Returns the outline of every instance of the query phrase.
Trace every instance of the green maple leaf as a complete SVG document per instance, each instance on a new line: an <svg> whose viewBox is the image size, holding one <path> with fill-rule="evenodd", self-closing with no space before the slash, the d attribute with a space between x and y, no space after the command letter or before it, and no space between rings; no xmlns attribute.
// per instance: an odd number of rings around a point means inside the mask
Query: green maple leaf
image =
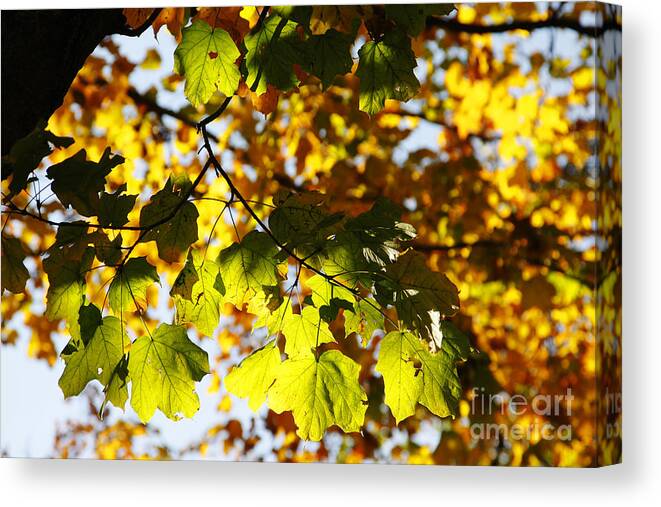
<svg viewBox="0 0 661 507"><path fill-rule="evenodd" d="M252 231L242 239L240 243L234 243L219 254L218 262L223 284L225 288L225 300L240 308L261 292L263 288L277 285L280 280L278 267L282 260L279 256L279 249L267 233Z"/></svg>
<svg viewBox="0 0 661 507"><path fill-rule="evenodd" d="M48 250L49 253L59 249L65 252L67 257L74 260L79 260L89 245L92 241L88 232L88 227L86 222L82 221L74 221L67 225L60 225L56 233L55 241Z"/></svg>
<svg viewBox="0 0 661 507"><path fill-rule="evenodd" d="M100 203L99 193L105 188L105 179L112 169L124 162L124 158L118 155L111 156L110 148L106 148L98 163L87 159L86 150L81 150L71 157L48 168L46 175L53 180L51 188L65 208L71 206L81 215L89 217L97 214Z"/></svg>
<svg viewBox="0 0 661 507"><path fill-rule="evenodd" d="M2 251L1 272L2 288L17 294L24 292L26 283L29 278L29 273L24 264L25 256L25 250L20 239L7 236L3 234L1 239Z"/></svg>
<svg viewBox="0 0 661 507"><path fill-rule="evenodd" d="M38 166L42 159L52 153L51 145L57 148L66 148L75 142L72 138L57 136L46 130L47 122L41 121L31 133L16 142L11 148L9 154L2 158L3 174L12 173L12 179L9 185L9 194L6 198L10 199L26 188L29 176Z"/></svg>
<svg viewBox="0 0 661 507"><path fill-rule="evenodd" d="M293 315L291 291L285 299L278 293L276 293L270 289L256 297L256 304L252 301L248 306L248 312L259 316L254 325L255 328L263 327L265 326L269 335L278 335L284 330L285 320Z"/></svg>
<svg viewBox="0 0 661 507"><path fill-rule="evenodd" d="M285 349L285 353L290 357L302 354L309 354L321 344L336 342L327 324L322 318L318 309L312 306L306 306L302 309L301 314L295 314L290 311L285 314L282 327L282 331L286 338Z"/></svg>
<svg viewBox="0 0 661 507"><path fill-rule="evenodd" d="M121 315L125 312L138 311L144 310L146 303L147 290L154 282L161 283L155 267L148 263L146 257L130 258L126 264L118 269L110 285L108 292L108 299L110 307L116 315Z"/></svg>
<svg viewBox="0 0 661 507"><path fill-rule="evenodd" d="M309 24L312 13L312 6L288 6L284 5L282 6L272 6L271 11L282 18L295 21L300 24L307 27Z"/></svg>
<svg viewBox="0 0 661 507"><path fill-rule="evenodd" d="M359 431L362 424L367 406L367 398L358 381L360 366L352 360L336 350L330 350L323 353L318 359L312 354L300 355L282 362L276 370L276 379L268 392L268 406L277 413L291 410L297 427L297 433L300 438L318 441L322 438L326 429L335 424L346 432Z"/></svg>
<svg viewBox="0 0 661 507"><path fill-rule="evenodd" d="M266 399L266 394L275 379L276 370L281 363L280 352L274 340L249 355L230 371L224 380L227 391L239 397L248 398L248 405L250 409L256 412Z"/></svg>
<svg viewBox="0 0 661 507"><path fill-rule="evenodd" d="M104 386L108 385L118 364L122 358L124 346L129 340L124 331L121 321L115 317L109 316L104 318L92 332L91 336L83 336L84 345L69 356L64 370L59 380L59 385L65 397L75 396L81 392L90 381L97 380ZM115 400L119 405L120 399L116 397ZM92 331L85 328L84 333Z"/></svg>
<svg viewBox="0 0 661 507"><path fill-rule="evenodd" d="M324 241L323 246L318 249L318 253L311 260L317 263L326 274L342 281L352 287L356 287L360 283L368 287L372 285L369 268L364 259L363 251L365 247L354 233L349 231L341 231Z"/></svg>
<svg viewBox="0 0 661 507"><path fill-rule="evenodd" d="M232 96L237 89L241 75L238 67L235 62L240 57L240 52L229 34L224 29L211 27L206 21L196 20L189 26L183 29L181 42L176 49L174 55L174 71L186 78L184 93L194 107L206 104L217 89L226 96Z"/></svg>
<svg viewBox="0 0 661 507"><path fill-rule="evenodd" d="M119 233L112 241L104 231L97 230L88 237L94 245L97 258L102 262L108 266L114 266L118 264L121 259L123 254L122 247L122 237Z"/></svg>
<svg viewBox="0 0 661 507"><path fill-rule="evenodd" d="M419 339L411 333L391 332L386 335L380 343L380 350L375 369L384 377L385 391L385 402L391 410L397 424L402 420L414 414L415 408L423 391L423 375L421 371L421 362L418 356L426 352Z"/></svg>
<svg viewBox="0 0 661 507"><path fill-rule="evenodd" d="M254 329L266 326L269 327L269 333L276 334L280 329L270 330L274 326L273 322L277 317L279 309L284 309L282 293L279 286L273 286L269 287L263 287L263 290L254 296L249 302L247 308L247 312L257 316L257 318L253 326ZM283 315L285 311L281 311L280 314Z"/></svg>
<svg viewBox="0 0 661 507"><path fill-rule="evenodd" d="M326 277L319 275L315 275L306 281L306 285L310 288L312 292L311 296L313 304L318 308L322 318L328 322L333 321L339 313L340 308L351 309L355 301L354 294L344 286L335 283L331 283Z"/></svg>
<svg viewBox="0 0 661 507"><path fill-rule="evenodd" d="M69 329L71 334L71 338L60 354L66 364L73 353L83 349L96 330L102 324L102 316L100 310L94 305L88 304L80 307L78 317L75 321L70 322Z"/></svg>
<svg viewBox="0 0 661 507"><path fill-rule="evenodd" d="M54 244L48 250L49 253L57 250L62 250L70 260L80 260L83 254L86 252L88 245L93 245L97 257L100 261L109 266L115 265L120 259L122 255L122 238L120 233L112 241L102 229L95 229L92 233L88 233L89 228L87 222L81 221L74 221L60 225L57 231Z"/></svg>
<svg viewBox="0 0 661 507"><path fill-rule="evenodd" d="M461 386L456 367L457 362L467 359L470 349L467 338L450 323L445 323L446 336L440 350L434 354L416 335L408 331L396 331L387 334L381 342L379 355L375 369L383 375L385 387L385 402L390 408L397 423L415 413L415 407L418 402L440 417L445 417L456 414L459 400L461 396Z"/></svg>
<svg viewBox="0 0 661 507"><path fill-rule="evenodd" d="M420 84L413 71L417 65L414 54L411 48L411 41L404 33L398 30L389 31L379 42L372 41L365 43L359 51L359 63L356 74L360 79L360 95L359 106L361 110L370 114L375 114L384 108L386 99L406 101L414 97L419 89Z"/></svg>
<svg viewBox="0 0 661 507"><path fill-rule="evenodd" d="M128 223L128 214L134 207L137 195L122 194L126 191L127 185L123 184L113 193L102 192L100 198L98 213L98 218L99 224L105 227L110 226L120 227Z"/></svg>
<svg viewBox="0 0 661 507"><path fill-rule="evenodd" d="M307 62L305 66L306 70L320 79L324 90L331 86L338 75L343 75L351 71L353 64L350 50L354 40L352 36L343 32L339 32L334 29L330 29L322 35L312 35L308 40L305 45L307 53Z"/></svg>
<svg viewBox="0 0 661 507"><path fill-rule="evenodd" d="M409 35L415 37L419 35L425 27L427 18L431 16L440 16L450 14L454 8L454 4L417 4L413 5L397 4L389 4L385 6L386 18L391 19Z"/></svg>
<svg viewBox="0 0 661 507"><path fill-rule="evenodd" d="M383 266L396 260L398 255L401 243L411 240L416 237L415 228L409 224L400 221L401 215L401 209L386 198L378 198L369 211L347 221L345 228L357 237L357 241L361 246L362 253L367 262Z"/></svg>
<svg viewBox="0 0 661 507"><path fill-rule="evenodd" d="M128 362L125 355L115 367L109 380L104 389L105 398L100 408L99 415L102 417L104 409L108 402L117 407L123 410L128 399Z"/></svg>
<svg viewBox="0 0 661 507"><path fill-rule="evenodd" d="M266 92L268 83L283 91L287 91L297 85L299 81L293 69L293 64L303 62L303 46L296 29L297 23L275 15L270 15L259 30L246 36L244 40L247 51L245 63L249 74L246 81L250 88L260 95Z"/></svg>
<svg viewBox="0 0 661 507"><path fill-rule="evenodd" d="M457 288L444 274L430 270L426 265L425 255L411 250L398 258L397 262L386 267L386 272L390 279L384 282L377 282L377 289L388 287L387 291L392 291L394 305L397 310L399 319L403 321L407 327L418 332L422 338L428 340L431 346L440 347L443 338L442 325L443 319L455 315L459 309L459 300Z"/></svg>
<svg viewBox="0 0 661 507"><path fill-rule="evenodd" d="M185 417L192 417L199 408L199 399L195 389L195 382L200 381L209 371L208 354L188 339L185 328L181 326L161 324L152 334L138 338L131 346L128 368L132 384L131 405L143 422L148 422L158 407L169 418L175 420Z"/></svg>
<svg viewBox="0 0 661 507"><path fill-rule="evenodd" d="M186 197L186 193L191 184L188 178L177 180L171 177L166 183L163 189L156 193L146 206L142 208L140 215L140 227L149 227L158 224L145 234L142 241L156 241L159 257L166 262L177 262L180 257L198 238L197 220L199 213L194 204L190 202L181 203ZM168 217L174 213L174 217ZM163 223L159 222L168 219Z"/></svg>
<svg viewBox="0 0 661 507"><path fill-rule="evenodd" d="M177 324L189 322L195 325L199 332L207 336L212 336L220 321L220 309L224 290L220 276L220 270L217 263L208 259L204 259L202 252L195 250L190 250L186 264L175 281L170 294L175 299L176 319Z"/></svg>
<svg viewBox="0 0 661 507"><path fill-rule="evenodd" d="M79 311L84 302L85 286L85 276L90 267L94 257L94 249L88 246L85 250L80 259L71 259L66 249L57 249L49 251L49 255L43 262L44 270L48 276L49 284L46 296L47 302L45 315L49 320L66 319L70 325L77 323Z"/></svg>
<svg viewBox="0 0 661 507"><path fill-rule="evenodd" d="M321 250L330 236L337 231L338 224L342 218L341 214L329 214L324 195L314 192L297 193L284 191L280 191L274 195L273 202L276 208L269 217L269 227L276 238L283 244L301 251L305 256Z"/></svg>
<svg viewBox="0 0 661 507"><path fill-rule="evenodd" d="M373 335L377 330L384 328L384 316L379 310L379 305L373 298L366 298L354 302L352 310L344 311L345 325L345 333L348 335L354 332L361 336L362 340L362 344L365 348Z"/></svg>

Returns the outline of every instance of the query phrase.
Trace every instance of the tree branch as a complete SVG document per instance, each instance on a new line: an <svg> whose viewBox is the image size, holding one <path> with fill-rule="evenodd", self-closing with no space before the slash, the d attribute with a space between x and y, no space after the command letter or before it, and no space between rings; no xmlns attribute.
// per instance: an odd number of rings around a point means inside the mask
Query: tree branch
<svg viewBox="0 0 661 507"><path fill-rule="evenodd" d="M589 26L583 25L576 20L567 18L556 18L552 17L546 20L535 21L521 20L515 20L507 23L488 25L484 24L462 23L455 19L447 18L428 18L427 23L427 27L435 27L443 29L447 31L467 33L472 34L480 34L503 33L515 30L524 30L529 32L540 29L553 28L573 30L583 35L594 37L600 36L607 31L613 30L621 31L621 25L614 20L609 20L600 25Z"/></svg>
<svg viewBox="0 0 661 507"><path fill-rule="evenodd" d="M134 249L150 231L157 227L166 223L173 218L188 200L196 188L203 179L207 172L211 164L212 163L208 160L204 165L202 169L187 191L170 213L152 224L144 227L141 233L134 243L129 247L125 256L119 266L122 267L126 262Z"/></svg>
<svg viewBox="0 0 661 507"><path fill-rule="evenodd" d="M158 17L163 9L161 8L155 8L148 18L143 24L138 27L134 29L130 27L126 26L122 29L117 32L120 36L121 35L132 37L139 37L143 32L149 28Z"/></svg>
<svg viewBox="0 0 661 507"><path fill-rule="evenodd" d="M148 110L155 113L160 116L168 116L178 120L190 127L198 129L199 125L195 120L180 111L177 111L161 106L157 101L150 97L139 92L134 87L130 87L127 94L136 104L144 106ZM209 135L214 142L218 142L218 138L212 134Z"/></svg>
<svg viewBox="0 0 661 507"><path fill-rule="evenodd" d="M412 246L415 250L423 252L446 252L466 248L505 248L511 245L509 243L491 240L480 240L470 243L463 242L461 243L456 243L450 246L446 245L414 242ZM524 261L531 265L546 268L551 271L561 274L577 281L589 288L595 288L595 281L570 272L555 264L539 259L532 258L524 256L518 256Z"/></svg>

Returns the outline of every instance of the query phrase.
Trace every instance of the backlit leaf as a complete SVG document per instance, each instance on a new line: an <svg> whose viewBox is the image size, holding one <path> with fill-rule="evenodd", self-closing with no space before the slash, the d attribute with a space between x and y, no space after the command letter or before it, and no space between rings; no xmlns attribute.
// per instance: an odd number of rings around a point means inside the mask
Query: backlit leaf
<svg viewBox="0 0 661 507"><path fill-rule="evenodd" d="M221 28L213 27L203 20L196 20L190 25L182 30L182 40L175 52L175 72L186 77L185 94L192 105L196 107L207 103L217 89L226 96L232 96L237 89L240 77L240 71L235 62L241 54L228 33Z"/></svg>
<svg viewBox="0 0 661 507"><path fill-rule="evenodd" d="M276 370L281 363L280 352L274 340L264 347L257 350L242 360L240 364L234 367L225 378L225 384L227 391L241 398L248 398L248 405L252 411L257 411L266 399L266 394L275 379Z"/></svg>
<svg viewBox="0 0 661 507"><path fill-rule="evenodd" d="M300 314L289 313L285 315L282 331L286 338L285 349L285 353L290 357L303 354L309 354L321 344L335 342L333 335L330 331L326 322L322 320L321 316L318 309L312 306L305 306Z"/></svg>
<svg viewBox="0 0 661 507"><path fill-rule="evenodd" d="M186 264L175 281L171 293L175 301L176 315L176 322L180 324L188 322L193 323L200 333L207 336L212 336L215 330L219 325L223 288L218 264L210 259L204 259L202 251L190 250Z"/></svg>
<svg viewBox="0 0 661 507"><path fill-rule="evenodd" d="M395 21L397 25L405 31L408 35L415 36L419 35L425 27L428 16L438 16L450 14L454 8L454 4L387 4L385 8L386 17Z"/></svg>
<svg viewBox="0 0 661 507"><path fill-rule="evenodd" d="M159 277L154 266L150 265L145 257L130 258L123 267L118 268L117 272L110 285L108 292L108 300L110 307L116 315L122 315L126 312L143 311L146 304L147 290L154 282L159 283Z"/></svg>
<svg viewBox="0 0 661 507"><path fill-rule="evenodd" d="M28 135L15 143L8 154L2 158L3 174L12 174L12 179L9 185L9 199L27 187L29 174L37 168L42 159L52 153L51 145L57 148L65 148L73 144L74 140L68 137L59 137L46 130L46 122L40 122L34 130Z"/></svg>
<svg viewBox="0 0 661 507"><path fill-rule="evenodd" d="M316 76L321 80L323 89L325 89L332 85L335 79L339 75L343 75L351 71L353 64L350 51L354 38L350 35L331 29L321 35L312 35L309 39L306 44L308 62L306 68L310 73Z"/></svg>
<svg viewBox="0 0 661 507"><path fill-rule="evenodd" d="M359 51L359 63L356 74L360 79L360 110L374 115L384 108L386 99L406 101L412 98L418 91L420 84L413 71L417 65L414 54L411 48L411 41L405 34L397 30L392 30L385 34L384 38L378 42L372 41L367 42Z"/></svg>
<svg viewBox="0 0 661 507"><path fill-rule="evenodd" d="M68 359L64 370L59 380L59 384L65 397L69 397L79 394L91 380L98 380L104 386L108 385L115 369L122 357L125 344L129 341L120 320L115 317L109 316L104 318L87 339L86 345L72 354ZM92 330L85 329L86 334ZM119 397L114 400L120 403Z"/></svg>
<svg viewBox="0 0 661 507"><path fill-rule="evenodd" d="M399 319L403 321L407 327L418 332L422 338L429 341L430 346L440 348L443 337L442 327L442 320L456 314L459 309L459 300L457 288L444 274L430 270L426 265L425 255L411 250L399 257L396 263L387 266L386 271L391 280L385 281L380 287L389 286L393 292L393 302L398 314Z"/></svg>
<svg viewBox="0 0 661 507"><path fill-rule="evenodd" d="M354 302L352 311L350 310L344 312L345 324L345 332L348 335L354 332L361 336L363 346L367 346L368 342L376 331L384 328L384 316L379 310L379 305L373 298L366 298Z"/></svg>
<svg viewBox="0 0 661 507"><path fill-rule="evenodd" d="M98 222L103 226L110 226L121 227L128 223L128 214L134 207L137 195L131 195L123 194L126 190L126 184L122 184L114 193L101 192L98 213Z"/></svg>
<svg viewBox="0 0 661 507"><path fill-rule="evenodd" d="M380 350L375 369L383 376L385 385L385 402L390 408L397 423L413 414L423 390L423 383L422 362L419 356L425 352L423 345L417 337L410 333L392 332L384 337L380 344Z"/></svg>
<svg viewBox="0 0 661 507"><path fill-rule="evenodd" d="M281 261L277 258L279 250L271 238L265 233L254 231L244 237L240 243L235 243L221 252L218 261L223 284L225 288L225 300L240 308L243 304L247 303L265 287L278 285L280 278L278 272L278 266Z"/></svg>
<svg viewBox="0 0 661 507"><path fill-rule="evenodd" d="M457 362L467 359L470 349L466 337L458 333L449 332L439 352L432 353L424 342L411 332L405 331L395 331L386 335L380 344L380 349L376 370L383 375L385 386L385 401L392 411L397 423L414 414L416 403L421 403L433 413L441 417L445 417L456 414L459 400L461 396L461 386L456 367Z"/></svg>
<svg viewBox="0 0 661 507"><path fill-rule="evenodd" d="M185 178L181 181L169 178L164 188L155 194L147 205L140 211L140 227L149 227L158 224L145 234L143 241L156 241L159 257L167 262L177 262L181 256L198 238L197 220L199 213L195 205L190 202L182 202L186 195L186 190L191 184L189 180Z"/></svg>
<svg viewBox="0 0 661 507"><path fill-rule="evenodd" d="M119 155L111 155L110 148L106 148L98 163L87 159L86 150L81 150L71 157L48 168L46 175L53 180L51 188L65 207L70 206L83 216L93 216L97 214L100 206L100 198L99 194L105 187L105 179L112 169L124 162L124 158Z"/></svg>
<svg viewBox="0 0 661 507"><path fill-rule="evenodd" d="M1 276L2 284L2 289L5 289L16 294L22 293L25 289L26 283L30 276L28 271L24 264L25 257L26 257L24 248L20 239L3 235L1 240L2 244Z"/></svg>
<svg viewBox="0 0 661 507"><path fill-rule="evenodd" d="M402 242L411 241L416 235L415 228L409 224L400 221L402 211L390 201L384 198L378 198L370 210L347 221L345 228L356 235L361 246L363 255L367 261L383 266L396 260Z"/></svg>
<svg viewBox="0 0 661 507"><path fill-rule="evenodd" d="M67 319L69 323L78 321L79 310L83 303L85 292L85 278L94 256L94 248L88 247L80 260L72 260L66 254L66 250L53 250L43 262L44 269L48 276L49 285L46 297L47 302L45 315L49 320L62 319Z"/></svg>
<svg viewBox="0 0 661 507"><path fill-rule="evenodd" d="M346 432L360 431L367 406L367 398L358 381L360 366L337 350L330 350L323 353L318 359L312 354L304 354L288 359L279 365L276 371L276 379L268 393L268 406L277 413L291 411L298 428L297 433L301 439L320 441L328 427L336 425Z"/></svg>
<svg viewBox="0 0 661 507"><path fill-rule="evenodd" d="M149 421L158 407L169 418L175 420L185 417L192 417L199 408L199 399L194 385L210 372L207 353L188 338L184 327L162 324L149 335L140 336L132 345L129 357L129 374L132 382L131 405L143 422Z"/></svg>
<svg viewBox="0 0 661 507"><path fill-rule="evenodd" d="M302 46L296 28L296 23L276 15L270 15L266 20L261 29L246 36L244 42L247 49L246 60L246 66L248 70L248 77L246 81L249 87L258 94L262 94L267 91L267 85L271 84L282 91L287 91L297 85L299 81L293 69L293 64L302 62Z"/></svg>

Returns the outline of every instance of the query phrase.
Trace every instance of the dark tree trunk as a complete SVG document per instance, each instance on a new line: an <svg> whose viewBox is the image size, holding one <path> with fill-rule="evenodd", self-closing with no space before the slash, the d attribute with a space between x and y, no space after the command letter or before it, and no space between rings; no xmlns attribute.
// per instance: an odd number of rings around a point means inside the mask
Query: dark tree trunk
<svg viewBox="0 0 661 507"><path fill-rule="evenodd" d="M60 105L73 80L87 58L106 36L122 30L125 24L125 20L120 9L92 9L88 10L57 10L1 11L2 43L1 83L2 121L2 155L7 154L15 142L30 133L40 119L47 120ZM8 177L3 167L2 178Z"/></svg>

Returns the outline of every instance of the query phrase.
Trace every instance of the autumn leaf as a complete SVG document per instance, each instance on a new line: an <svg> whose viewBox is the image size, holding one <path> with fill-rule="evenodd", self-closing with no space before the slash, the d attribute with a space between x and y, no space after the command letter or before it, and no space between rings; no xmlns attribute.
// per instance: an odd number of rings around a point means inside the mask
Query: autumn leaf
<svg viewBox="0 0 661 507"><path fill-rule="evenodd" d="M346 74L351 71L353 65L353 61L351 57L350 49L353 43L353 37L347 34L331 29L321 35L311 35L306 46L308 53L307 57L308 61L305 67L309 72L321 79L323 90L332 85L337 76Z"/></svg>
<svg viewBox="0 0 661 507"><path fill-rule="evenodd" d="M242 7L234 7L229 6L220 8L206 7L199 8L197 14L194 19L194 21L198 19L206 21L210 26L223 29L230 35L237 46L241 43L244 37L250 30L250 25L248 21L241 16Z"/></svg>
<svg viewBox="0 0 661 507"><path fill-rule="evenodd" d="M158 407L169 418L175 420L185 417L192 417L199 408L199 399L194 389L195 383L200 381L209 371L208 357L206 352L195 344L188 338L184 327L161 324L154 332L139 338L131 345L128 367L132 385L131 405L143 422L149 421Z"/></svg>
<svg viewBox="0 0 661 507"><path fill-rule="evenodd" d="M367 402L367 396L358 383L359 365L338 351L330 350L322 354L318 359L312 354L302 355L288 359L280 364L275 373L276 379L268 392L268 405L274 412L292 411L297 425L297 433L301 439L320 441L326 429L335 424L347 432L359 431L362 426Z"/></svg>
<svg viewBox="0 0 661 507"><path fill-rule="evenodd" d="M162 26L166 25L169 31L179 43L182 39L182 27L184 26L185 8L163 8L152 25L155 37L157 36Z"/></svg>
<svg viewBox="0 0 661 507"><path fill-rule="evenodd" d="M222 297L225 291L220 274L220 267L216 262L210 259L205 259L202 252L195 250L190 250L184 267L175 281L170 294L174 298L176 311L176 322L179 324L191 322L203 335L212 336L219 326Z"/></svg>
<svg viewBox="0 0 661 507"><path fill-rule="evenodd" d="M144 310L147 300L147 289L154 283L160 283L158 275L154 266L150 265L145 257L132 258L127 261L125 265L119 267L108 289L108 300L110 307L116 315L123 316L124 313L135 311L140 313Z"/></svg>
<svg viewBox="0 0 661 507"><path fill-rule="evenodd" d="M386 267L386 272L389 276L388 280L383 281L380 287L389 287L385 290L392 290L392 302L397 310L399 319L412 330L416 331L434 347L440 348L443 340L442 321L448 317L455 315L459 309L459 302L458 291L455 285L443 274L431 271L426 265L424 255L414 251L409 251L398 258L397 262Z"/></svg>
<svg viewBox="0 0 661 507"><path fill-rule="evenodd" d="M205 20L195 20L193 24L183 29L181 42L175 52L175 72L186 77L185 93L192 105L196 107L207 103L216 89L227 96L232 96L237 89L241 75L238 67L235 62L241 54L227 32L223 29L210 26Z"/></svg>
<svg viewBox="0 0 661 507"><path fill-rule="evenodd" d="M98 163L87 159L86 150L81 150L75 155L63 161L48 168L46 174L52 181L51 188L65 207L70 206L83 216L93 216L99 212L100 202L100 193L105 187L106 177L113 168L123 163L125 159L118 155L111 155L110 149L106 148Z"/></svg>
<svg viewBox="0 0 661 507"><path fill-rule="evenodd" d="M246 81L251 90L259 94L265 93L269 83L282 91L287 91L299 83L293 68L294 64L299 63L303 60L302 55L303 47L296 29L296 23L272 14L259 30L246 36L244 42L247 50L246 59L246 65L248 72L248 77Z"/></svg>
<svg viewBox="0 0 661 507"><path fill-rule="evenodd" d="M65 368L59 380L59 384L65 397L70 397L79 394L91 380L97 380L104 386L109 385L114 372L122 357L124 346L129 340L119 318L110 316L104 318L94 330L85 331L92 333L87 338L86 343L81 349L71 354L66 363ZM121 405L121 398L112 393L113 399Z"/></svg>
<svg viewBox="0 0 661 507"><path fill-rule="evenodd" d="M99 223L103 226L111 226L120 227L128 223L128 215L133 208L136 200L138 196L123 194L126 190L126 184L122 184L114 193L101 192L98 210L98 217Z"/></svg>
<svg viewBox="0 0 661 507"><path fill-rule="evenodd" d="M384 108L386 99L392 99L402 101L407 101L415 96L419 88L420 84L413 71L417 65L409 38L397 29L387 33L382 40L367 42L359 51L359 62L356 74L360 79L360 110L372 115L377 113Z"/></svg>
<svg viewBox="0 0 661 507"><path fill-rule="evenodd" d="M163 189L153 195L150 201L140 212L140 223L141 227L149 228L146 234L142 237L142 241L156 241L159 257L168 262L175 262L198 239L197 220L199 213L195 205L190 202L184 202L186 189L191 183L187 180L179 181L169 178Z"/></svg>
<svg viewBox="0 0 661 507"><path fill-rule="evenodd" d="M243 304L247 303L265 287L277 285L280 279L278 271L278 266L281 261L278 257L278 248L269 236L265 233L253 231L243 238L240 243L235 243L221 252L218 261L222 282L225 289L225 301L229 302L240 308Z"/></svg>
<svg viewBox="0 0 661 507"><path fill-rule="evenodd" d="M327 323L322 320L319 310L312 306L306 306L299 315L289 312L285 315L282 327L282 331L286 338L285 348L285 352L290 358L299 355L311 354L320 344L336 342L329 328Z"/></svg>
<svg viewBox="0 0 661 507"><path fill-rule="evenodd" d="M88 246L80 260L76 261L68 258L65 250L53 250L43 262L44 270L48 276L49 285L46 297L47 302L45 315L49 320L66 319L70 322L77 322L79 310L83 303L85 294L86 274L92 262L94 255L94 249Z"/></svg>
<svg viewBox="0 0 661 507"><path fill-rule="evenodd" d="M418 4L420 5L387 4L385 8L386 17L392 20L409 35L414 37L419 35L425 27L427 18L431 16L441 16L450 14L454 9L454 4Z"/></svg>
<svg viewBox="0 0 661 507"><path fill-rule="evenodd" d="M230 371L225 378L225 386L229 392L239 397L248 398L248 407L255 412L265 403L267 392L274 380L277 369L281 362L280 353L274 340L268 344L249 355Z"/></svg>
<svg viewBox="0 0 661 507"><path fill-rule="evenodd" d="M149 18L152 14L154 10L153 8L124 8L122 11L126 19L128 26L134 29L138 28L144 24Z"/></svg>
<svg viewBox="0 0 661 507"><path fill-rule="evenodd" d="M16 294L22 293L25 289L26 283L30 275L24 263L26 257L25 248L19 238L13 238L2 234L2 262L1 260L2 271L1 277L2 281L2 289L5 289Z"/></svg>
<svg viewBox="0 0 661 507"><path fill-rule="evenodd" d="M65 148L74 143L72 138L56 136L47 130L45 122L41 122L30 134L15 143L7 155L3 156L2 161L3 173L12 174L12 179L9 185L10 192L7 198L11 198L26 188L29 176L38 166L42 159L52 153L52 146L59 148Z"/></svg>
<svg viewBox="0 0 661 507"><path fill-rule="evenodd" d="M379 357L375 369L383 375L385 384L385 402L390 408L397 423L414 414L415 406L419 402L441 418L457 414L458 401L461 395L461 386L456 367L457 362L467 359L470 348L465 336L449 324L446 328L446 337L440 350L434 354L416 335L407 331L388 333L380 343Z"/></svg>

